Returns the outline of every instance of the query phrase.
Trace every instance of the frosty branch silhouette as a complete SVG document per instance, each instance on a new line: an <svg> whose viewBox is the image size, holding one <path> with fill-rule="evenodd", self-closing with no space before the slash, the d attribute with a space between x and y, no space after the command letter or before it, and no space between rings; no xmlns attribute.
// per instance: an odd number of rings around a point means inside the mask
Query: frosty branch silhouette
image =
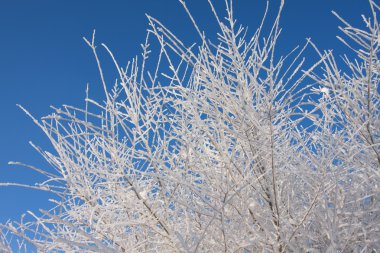
<svg viewBox="0 0 380 253"><path fill-rule="evenodd" d="M220 27L217 44L211 42L191 14L184 1L180 1L199 35L200 45L187 46L167 28L153 17L147 16L150 25L141 56L134 59L125 67L120 67L111 51L103 44L101 48L109 52L118 73L117 81L112 88L105 81L94 33L92 39L84 39L95 56L105 94L105 102L92 101L87 87L85 109L65 105L39 120L21 107L45 133L54 147L54 152L50 153L33 145L54 169L54 173L18 163L44 175L47 180L34 186L6 183L0 185L15 185L34 188L55 193L55 208L37 214L30 212L20 220L1 225L0 252L42 252L321 252L377 252L380 248L380 134L379 99L380 51L379 6L372 0L368 1L373 16L363 18L366 29L355 28L337 14L342 23L340 40L354 53L354 57L345 56L338 62L331 51L321 52L311 40L284 56L278 55L276 48L281 29L279 23L284 2L280 4L277 17L274 21L267 20L267 7L261 24L250 38L245 28L237 25L233 12L232 1L226 1L226 17L222 20L210 1L211 10ZM311 50L319 55L319 60L311 65L304 57L305 50ZM273 22L271 29L264 31L264 23ZM157 50L152 50L151 43L157 44Z"/></svg>

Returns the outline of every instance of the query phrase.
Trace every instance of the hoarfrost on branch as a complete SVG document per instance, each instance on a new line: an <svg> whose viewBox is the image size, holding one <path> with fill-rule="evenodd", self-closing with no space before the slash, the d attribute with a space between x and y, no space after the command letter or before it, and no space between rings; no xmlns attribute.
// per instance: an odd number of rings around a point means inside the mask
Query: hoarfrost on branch
<svg viewBox="0 0 380 253"><path fill-rule="evenodd" d="M136 57L125 67L120 67L109 49L103 45L112 58L119 75L113 88L106 84L95 44L95 34L87 43L93 52L98 65L106 100L102 103L91 100L88 88L85 109L66 106L55 108L53 114L38 120L25 111L46 134L55 149L51 154L34 146L54 169L54 173L27 166L45 175L47 180L31 187L54 193L56 207L38 214L30 213L18 221L1 225L0 250L6 253L18 248L20 252L316 252L377 252L380 248L380 197L379 188L380 170L379 66L380 32L377 16L379 8L375 1L369 1L373 16L363 19L367 28L363 30L350 26L341 16L343 37L337 37L357 55L355 60L344 55L343 62L337 62L331 51L320 52L311 40L281 58L276 49L280 32L279 23L283 2L271 29L265 31L266 11L262 23L250 38L245 29L236 23L231 2L226 1L227 17L221 20L210 1L211 8L220 27L217 44L209 41L193 18L184 1L180 1L199 34L200 45L187 46L157 20L148 16L150 26L141 57ZM303 58L307 49L319 54L319 60L311 65ZM158 46L158 50L151 50L151 42ZM0 185L17 185L9 182Z"/></svg>

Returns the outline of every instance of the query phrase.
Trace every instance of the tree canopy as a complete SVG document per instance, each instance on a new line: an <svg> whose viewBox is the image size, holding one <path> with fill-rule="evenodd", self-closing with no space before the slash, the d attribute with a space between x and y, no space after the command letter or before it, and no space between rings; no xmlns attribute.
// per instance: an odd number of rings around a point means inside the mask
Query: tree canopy
<svg viewBox="0 0 380 253"><path fill-rule="evenodd" d="M221 18L209 0L210 7L220 27L217 41L210 41L198 27L184 1L180 0L198 32L200 43L187 46L158 20L148 15L149 27L141 56L130 61L126 67L121 67L110 50L102 43L103 50L108 51L118 73L117 81L112 85L106 83L95 38L85 39L97 62L106 100L96 102L87 95L85 109L66 105L55 109L51 115L37 119L20 106L44 132L54 147L53 153L35 147L54 169L54 173L27 166L46 176L46 181L30 187L55 193L55 208L36 214L31 212L20 220L1 225L0 251L8 252L17 249L21 252L274 252L375 252L380 248L380 144L379 84L380 78L380 31L377 16L380 7L373 0L369 1L372 17L363 17L366 29L355 28L337 14L342 23L340 40L353 52L338 61L332 51L322 51L310 40L285 55L279 55L276 49L280 32L281 2L276 20L268 21L265 12L263 21L251 37L234 19L232 1L226 1L226 17ZM311 50L320 57L310 65L305 58L305 50ZM151 43L158 45L158 50L151 51ZM269 30L264 28L268 22L272 22Z"/></svg>

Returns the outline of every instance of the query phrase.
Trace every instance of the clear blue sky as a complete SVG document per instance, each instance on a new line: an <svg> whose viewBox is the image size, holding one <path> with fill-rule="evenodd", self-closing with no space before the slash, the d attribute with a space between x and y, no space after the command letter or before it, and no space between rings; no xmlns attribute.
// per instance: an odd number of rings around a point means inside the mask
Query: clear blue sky
<svg viewBox="0 0 380 253"><path fill-rule="evenodd" d="M0 5L0 170L0 182L34 183L41 179L39 175L24 168L9 166L7 161L17 161L43 168L49 167L27 142L31 140L36 144L51 151L47 138L41 132L23 112L16 107L17 103L22 104L37 117L50 113L49 105L60 106L64 103L83 107L86 83L90 83L90 97L102 99L99 77L94 59L89 48L82 40L83 36L89 37L96 28L98 43L104 42L110 47L122 65L134 56L140 53L140 44L144 41L147 24L146 13L159 19L188 44L196 41L196 34L178 0L9 0L1 0ZM360 14L369 14L368 0L287 0L282 19L283 34L280 42L284 51L304 42L306 37L310 37L322 49L333 49L340 54L346 52L335 36L338 32L339 21L331 14L331 10L335 10L354 24L361 24ZM13 187L2 188L0 190L0 223L10 219L16 219L27 210L37 211L40 207L47 208L48 195L37 191ZM239 23L249 27L251 32L255 30L264 10L265 0L235 0L235 13ZM189 0L188 6L199 23L201 28L211 35L217 32L214 20L206 0ZM279 0L271 0L272 13L276 10ZM223 0L214 0L219 10L223 11ZM113 72L109 71L108 80L114 80ZM109 64L109 59L104 55L103 65Z"/></svg>

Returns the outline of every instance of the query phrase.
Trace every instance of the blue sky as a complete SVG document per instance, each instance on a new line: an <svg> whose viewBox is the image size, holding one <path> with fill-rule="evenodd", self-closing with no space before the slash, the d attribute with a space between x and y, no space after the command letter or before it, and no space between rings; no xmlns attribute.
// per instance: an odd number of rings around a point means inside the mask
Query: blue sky
<svg viewBox="0 0 380 253"><path fill-rule="evenodd" d="M38 118L51 112L49 105L60 106L64 103L83 107L86 83L90 83L90 94L92 98L102 99L102 91L95 61L90 50L81 37L91 37L93 29L96 29L98 43L106 42L122 65L140 52L140 45L144 40L147 27L146 13L157 18L188 44L198 41L196 35L185 12L177 0L38 0L2 0L0 4L0 124L0 182L34 183L42 179L39 175L24 168L9 166L7 161L17 161L43 168L49 167L27 142L31 140L40 147L52 151L47 139L33 123L15 104L21 104L29 110ZM368 0L287 0L282 18L283 33L280 41L282 50L289 50L297 45L305 42L305 38L310 37L322 49L333 49L340 54L347 52L335 37L339 32L337 27L341 23L331 14L331 10L335 10L352 23L362 25L360 15L369 13ZM49 195L32 190L14 187L0 189L0 223L10 219L16 219L27 210L36 210L47 207ZM264 10L265 0L235 0L234 4L236 17L239 23L249 27L252 34L259 22ZM217 32L216 25L206 0L189 0L188 6L206 34L212 35ZM111 64L105 53L101 54L108 79L114 80ZM213 0L221 14L224 8L221 0ZM271 0L271 12L275 13L279 0Z"/></svg>

